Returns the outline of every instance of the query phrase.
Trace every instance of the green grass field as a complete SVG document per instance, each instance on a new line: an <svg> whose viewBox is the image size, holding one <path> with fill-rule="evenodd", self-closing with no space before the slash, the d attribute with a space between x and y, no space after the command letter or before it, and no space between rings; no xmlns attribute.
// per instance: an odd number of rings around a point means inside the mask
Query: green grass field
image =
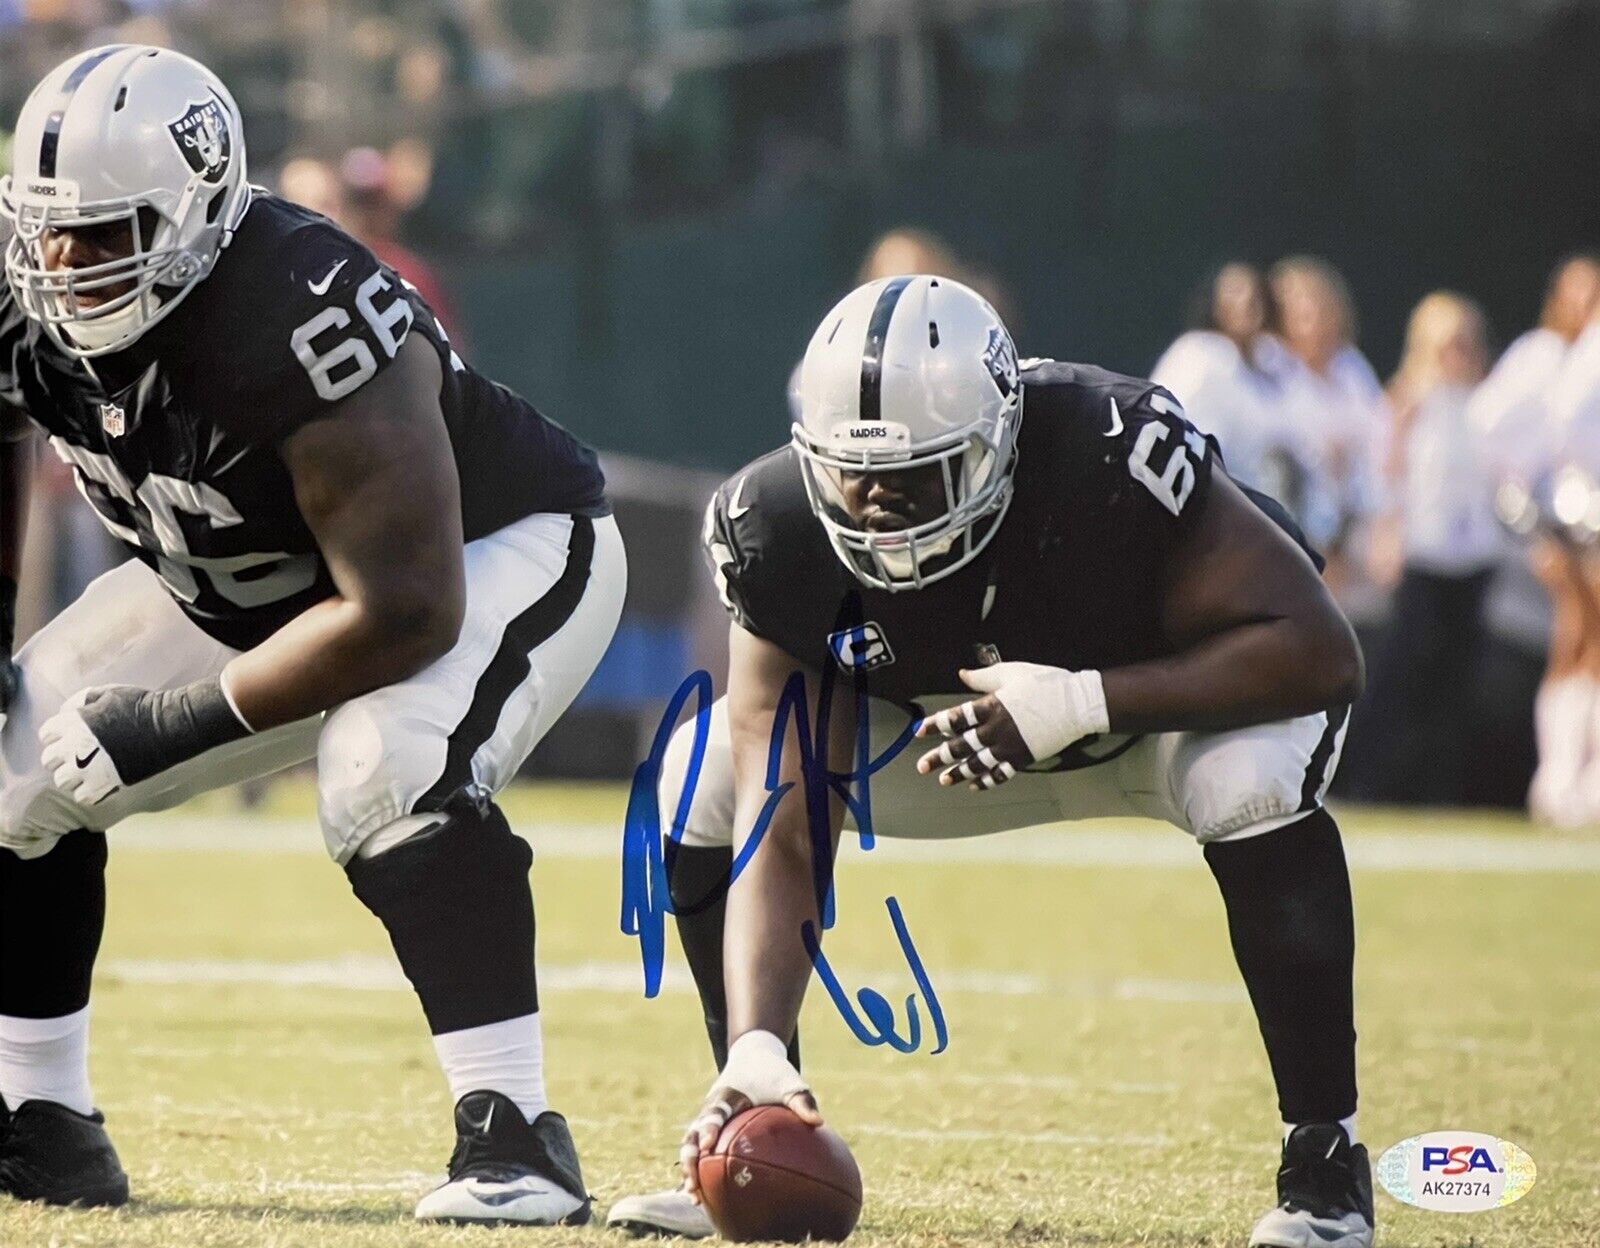
<svg viewBox="0 0 1600 1248"><path fill-rule="evenodd" d="M864 1172L868 1202L855 1241L865 1245L1243 1245L1252 1219L1269 1202L1277 1126L1266 1063L1227 950L1220 902L1196 850L1172 830L1096 825L941 846L889 846L848 856L830 957L850 986L870 984L900 1003L912 988L882 904L897 895L949 1016L950 1049L906 1056L856 1043L819 993L804 1021L807 1068L831 1120L853 1145ZM522 1235L553 1245L623 1242L594 1227L560 1232L418 1228L409 1208L441 1171L450 1146L448 1100L416 1004L392 967L383 935L320 852L301 788L287 783L264 815L242 815L221 798L113 835L109 929L100 969L93 1036L96 1089L134 1183L135 1202L119 1212L49 1211L0 1202L0 1247L330 1248L497 1243ZM1382 1245L1577 1248L1600 1243L1600 844L1547 837L1510 820L1347 813L1357 898L1363 1135L1375 1151L1417 1132L1452 1126L1501 1134L1527 1147L1541 1168L1533 1194L1507 1211L1467 1216L1421 1213L1378 1195ZM620 792L530 788L510 795L512 820L533 837L549 1085L554 1105L571 1117L597 1204L669 1181L676 1137L712 1074L694 1000L679 974L656 1001L641 998L635 946L618 932Z"/></svg>

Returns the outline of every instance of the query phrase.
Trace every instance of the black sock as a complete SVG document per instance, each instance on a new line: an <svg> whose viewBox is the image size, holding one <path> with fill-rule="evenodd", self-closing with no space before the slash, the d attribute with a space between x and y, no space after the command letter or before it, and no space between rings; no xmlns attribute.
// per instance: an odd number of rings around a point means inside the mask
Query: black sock
<svg viewBox="0 0 1600 1248"><path fill-rule="evenodd" d="M1233 949L1258 1018L1277 1088L1282 1119L1288 1123L1339 1121L1356 1111L1355 1037L1353 1007L1354 928L1350 884L1338 828L1329 814L1321 809L1294 824L1256 837L1207 845L1203 854L1223 893Z"/></svg>
<svg viewBox="0 0 1600 1248"><path fill-rule="evenodd" d="M668 882L680 937L700 998L708 1035L718 1071L726 1064L728 1044L723 948L726 896L733 858L732 847L679 845L668 845L667 866ZM798 1029L789 1043L789 1060L798 1070L800 1062Z"/></svg>
<svg viewBox="0 0 1600 1248"><path fill-rule="evenodd" d="M535 924L530 882L531 848L511 832L499 808L457 804L448 809L446 821L371 858L352 860L345 869L358 899L384 923L401 966L417 993L433 1034L438 1035L531 1014L538 1008L534 961Z"/></svg>
<svg viewBox="0 0 1600 1248"><path fill-rule="evenodd" d="M88 1004L92 971L103 933L106 903L105 876L107 848L105 835L80 829L63 836L45 856L25 861L12 851L0 849L0 1014L25 1018L56 1018L77 1012Z"/></svg>

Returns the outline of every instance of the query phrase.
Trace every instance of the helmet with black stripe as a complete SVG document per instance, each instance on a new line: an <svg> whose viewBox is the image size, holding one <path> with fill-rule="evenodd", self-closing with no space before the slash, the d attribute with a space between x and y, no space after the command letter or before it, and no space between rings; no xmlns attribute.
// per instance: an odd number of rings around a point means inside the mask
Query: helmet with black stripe
<svg viewBox="0 0 1600 1248"><path fill-rule="evenodd" d="M854 290L829 313L814 334L801 367L798 387L799 419L792 430L811 504L841 562L865 585L892 591L919 588L948 576L970 563L993 539L1010 504L1022 399L1016 352L1009 333L991 305L970 288L942 276L911 276L878 280ZM944 504L938 513L890 531L874 530L854 514L846 499L846 481L864 474L908 474L919 471L940 478Z"/></svg>
<svg viewBox="0 0 1600 1248"><path fill-rule="evenodd" d="M125 348L172 310L211 270L249 203L244 141L238 108L223 83L205 67L178 52L139 45L112 45L76 55L49 73L28 98L19 116L13 146L13 172L0 182L0 211L15 227L5 258L6 276L21 307L68 353L85 358ZM46 242L56 231L107 231L127 238L113 258L75 267L46 264Z"/></svg>

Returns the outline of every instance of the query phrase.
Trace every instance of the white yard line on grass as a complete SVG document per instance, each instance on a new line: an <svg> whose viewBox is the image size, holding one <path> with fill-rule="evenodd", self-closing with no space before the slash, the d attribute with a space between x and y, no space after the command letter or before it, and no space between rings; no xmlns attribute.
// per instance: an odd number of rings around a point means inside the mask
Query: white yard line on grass
<svg viewBox="0 0 1600 1248"><path fill-rule="evenodd" d="M1059 1091L1090 1091L1124 1095L1173 1095L1181 1086L1174 1082L1152 1082L1100 1081L1079 1076L1043 1075L996 1071L980 1072L934 1072L910 1067L892 1072L836 1069L815 1069L808 1065L807 1072L824 1083L857 1082L903 1085L907 1082L935 1084L940 1087L951 1086Z"/></svg>
<svg viewBox="0 0 1600 1248"><path fill-rule="evenodd" d="M410 991L410 986L395 961L377 955L349 954L338 957L294 962L221 959L107 959L97 970L101 980L163 984L257 985L366 991ZM1248 998L1240 985L1194 981L1146 979L1051 979L1023 973L977 970L934 971L934 987L941 993L1017 997L1049 997L1099 1000L1213 1004L1243 1003ZM540 988L549 991L596 992L617 995L643 995L639 964L629 962L589 962L570 965L540 965ZM694 991L688 969L674 965L665 968L662 991L678 995ZM903 967L899 971L849 972L858 978L898 983L906 975Z"/></svg>
<svg viewBox="0 0 1600 1248"><path fill-rule="evenodd" d="M884 1124L853 1124L850 1129L852 1136L879 1136L887 1138L936 1143L992 1143L1073 1147L1170 1147L1176 1142L1169 1137L1126 1134L1071 1133L1056 1131L1024 1132L953 1128L918 1128Z"/></svg>
<svg viewBox="0 0 1600 1248"><path fill-rule="evenodd" d="M864 865L917 862L1077 867L1204 869L1200 853L1190 839L1175 830L1089 824L1078 828L1050 827L977 838L910 841L879 840L870 854L847 846L846 861ZM1600 841L1531 832L1525 837L1428 830L1358 833L1345 838L1349 862L1357 871L1507 873L1511 874L1600 873ZM324 854L321 836L311 821L241 815L206 817L167 814L136 817L111 833L112 850ZM543 857L617 861L620 850L620 827L567 824L522 829Z"/></svg>
<svg viewBox="0 0 1600 1248"><path fill-rule="evenodd" d="M438 1185L444 1177L442 1173L409 1172L388 1178L373 1177L365 1180L330 1181L292 1178L275 1178L265 1175L233 1182L221 1181L175 1184L174 1190L197 1195L217 1197L237 1197L246 1193L267 1196L298 1194L336 1196L358 1196L370 1194L415 1193L420 1194Z"/></svg>

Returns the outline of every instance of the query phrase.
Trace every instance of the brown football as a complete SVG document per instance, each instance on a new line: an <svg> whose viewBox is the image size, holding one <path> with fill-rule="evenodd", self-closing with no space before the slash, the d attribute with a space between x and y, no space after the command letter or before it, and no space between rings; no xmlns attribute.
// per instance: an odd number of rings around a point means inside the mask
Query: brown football
<svg viewBox="0 0 1600 1248"><path fill-rule="evenodd" d="M722 1238L737 1242L766 1240L796 1242L811 1239L831 1241L845 1240L857 1223L863 1203L860 1170L842 1138L829 1127L811 1128L786 1107L767 1105L747 1110L726 1123L713 1151L699 1162L699 1178L706 1209Z"/></svg>

